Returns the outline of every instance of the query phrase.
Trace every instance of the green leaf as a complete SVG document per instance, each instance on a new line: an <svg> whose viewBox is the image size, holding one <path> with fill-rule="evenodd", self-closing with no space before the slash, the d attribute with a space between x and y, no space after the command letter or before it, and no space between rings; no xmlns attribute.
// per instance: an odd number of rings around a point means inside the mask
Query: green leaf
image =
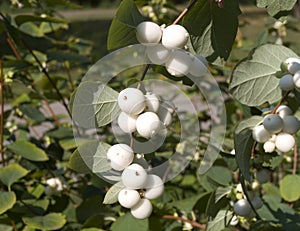
<svg viewBox="0 0 300 231"><path fill-rule="evenodd" d="M226 0L222 9L214 1L210 2L206 0L198 0L194 6L190 9L184 18L183 25L189 32L191 41L191 47L196 53L207 57L208 61L214 62L219 58L226 60L229 56L236 36L238 25L238 15L240 14L239 3L235 0Z"/></svg>
<svg viewBox="0 0 300 231"><path fill-rule="evenodd" d="M234 143L235 151L236 155L235 155L238 166L242 174L247 181L251 181L250 169L250 165L251 153L254 142L253 138L252 137L252 131L248 129L244 130L240 133L234 133Z"/></svg>
<svg viewBox="0 0 300 231"><path fill-rule="evenodd" d="M15 17L15 21L18 26L19 26L24 23L29 22L34 22L32 21L39 22L47 22L58 23L62 23L66 24L67 22L67 21L57 18L47 16L43 17L35 15L19 15Z"/></svg>
<svg viewBox="0 0 300 231"><path fill-rule="evenodd" d="M52 51L47 53L49 62L50 61L53 60L61 60L65 61L66 60L76 62L80 62L84 63L92 61L89 59L91 58L81 55L77 54L77 53L61 51Z"/></svg>
<svg viewBox="0 0 300 231"><path fill-rule="evenodd" d="M275 75L276 72L280 70L281 63L288 57L298 57L292 50L280 45L265 44L253 50L247 58L243 60L234 68L231 79L230 87L229 87L234 97L243 104L250 106L259 106L266 102L273 103L277 101L281 98L281 91L278 86L279 80Z"/></svg>
<svg viewBox="0 0 300 231"><path fill-rule="evenodd" d="M8 145L7 148L9 149L15 153L29 160L36 161L46 161L49 159L46 153L41 149L36 146L32 143L27 141L15 141L15 142Z"/></svg>
<svg viewBox="0 0 300 231"><path fill-rule="evenodd" d="M113 50L134 44L138 44L136 37L136 32L135 27L140 23L146 19L141 15L133 0L123 0L120 5L117 12L115 17L113 20L109 30L108 39L108 45L107 43L108 50Z"/></svg>
<svg viewBox="0 0 300 231"><path fill-rule="evenodd" d="M272 16L276 18L278 18L281 16L287 15L293 8L297 1L297 0L257 0L256 3L257 7L264 8L266 8L268 13Z"/></svg>
<svg viewBox="0 0 300 231"><path fill-rule="evenodd" d="M68 168L69 168L79 173L91 173L91 171L82 158L78 149L76 149L72 154L68 163Z"/></svg>
<svg viewBox="0 0 300 231"><path fill-rule="evenodd" d="M235 131L236 134L237 132L237 134L242 132L243 130L248 129L252 129L261 122L263 121L263 117L261 116L253 116L251 117L246 119L240 122L238 126Z"/></svg>
<svg viewBox="0 0 300 231"><path fill-rule="evenodd" d="M132 231L136 230L141 231L148 231L149 229L149 223L148 219L138 220L140 219L136 219L130 214L132 213L126 213L124 216L120 217L116 220L111 227L111 231Z"/></svg>
<svg viewBox="0 0 300 231"><path fill-rule="evenodd" d="M214 219L210 221L208 221L206 231L219 231L224 229L229 223L233 216L233 212L226 210L220 210Z"/></svg>
<svg viewBox="0 0 300 231"><path fill-rule="evenodd" d="M0 191L0 214L2 214L13 207L13 206L16 202L16 197L15 193L11 191L12 192L6 192Z"/></svg>
<svg viewBox="0 0 300 231"><path fill-rule="evenodd" d="M27 225L33 228L43 230L56 230L62 228L66 222L65 216L63 214L59 213L50 213L44 216L26 217L24 217L22 218L23 222Z"/></svg>
<svg viewBox="0 0 300 231"><path fill-rule="evenodd" d="M292 202L298 200L300 197L300 176L298 175L286 175L279 183L279 187L280 193L283 199L289 202Z"/></svg>
<svg viewBox="0 0 300 231"><path fill-rule="evenodd" d="M194 206L198 203L199 200L203 198L209 196L207 195L211 194L210 192L207 192L203 193L196 195L190 197L182 200L177 200L173 202L167 204L170 206L173 206L183 211L184 211L188 212L193 211Z"/></svg>
<svg viewBox="0 0 300 231"><path fill-rule="evenodd" d="M26 34L30 35L34 37L39 37L39 38L44 36L44 34L40 28L32 22L27 22L23 24L19 27L20 31L21 31Z"/></svg>
<svg viewBox="0 0 300 231"><path fill-rule="evenodd" d="M93 164L92 169L93 173L98 173L105 172L111 169L111 167L110 163L107 158L107 152L110 147L112 147L108 144L104 143L99 143L95 154L93 157Z"/></svg>
<svg viewBox="0 0 300 231"><path fill-rule="evenodd" d="M13 163L0 169L0 179L4 184L10 188L11 185L16 182L21 178L25 176L29 173L29 171L18 164L17 163Z"/></svg>
<svg viewBox="0 0 300 231"><path fill-rule="evenodd" d="M94 128L103 126L107 124L116 119L120 112L117 102L118 92L114 90L106 85L88 81L83 83L78 87L74 101L72 107L73 120L77 122L80 127L89 128Z"/></svg>
<svg viewBox="0 0 300 231"><path fill-rule="evenodd" d="M37 122L43 122L46 118L42 112L35 106L30 104L23 104L19 106L19 109L27 116Z"/></svg>
<svg viewBox="0 0 300 231"><path fill-rule="evenodd" d="M232 186L227 186L229 187L219 187L216 189L215 196L215 203L216 203L221 200L221 199L229 194L230 194L230 193L232 190Z"/></svg>
<svg viewBox="0 0 300 231"><path fill-rule="evenodd" d="M117 202L118 200L118 195L120 191L124 188L125 188L125 187L121 181L117 183L112 186L107 192L103 201L103 204L112 204Z"/></svg>

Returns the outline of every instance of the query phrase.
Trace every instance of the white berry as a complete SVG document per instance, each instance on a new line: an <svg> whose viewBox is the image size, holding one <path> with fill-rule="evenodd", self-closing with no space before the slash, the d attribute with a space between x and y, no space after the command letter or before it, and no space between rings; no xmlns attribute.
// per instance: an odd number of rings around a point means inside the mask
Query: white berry
<svg viewBox="0 0 300 231"><path fill-rule="evenodd" d="M235 213L240 216L247 216L251 211L251 207L249 203L246 199L241 199L239 200L235 203L233 208Z"/></svg>
<svg viewBox="0 0 300 231"><path fill-rule="evenodd" d="M155 113L151 112L145 112L140 115L139 115L137 119L136 124L137 131L142 137L149 138L154 135L157 130L161 127L161 123L158 116Z"/></svg>
<svg viewBox="0 0 300 231"><path fill-rule="evenodd" d="M296 133L299 129L300 127L300 122L297 117L293 116L294 115L290 115L283 118L283 132L287 133L292 134Z"/></svg>
<svg viewBox="0 0 300 231"><path fill-rule="evenodd" d="M263 202L261 198L259 196L255 196L251 201L252 204L255 209L259 209L263 206Z"/></svg>
<svg viewBox="0 0 300 231"><path fill-rule="evenodd" d="M168 72L172 75L176 77L181 77L189 73L190 67L192 63L192 58L187 52L180 50L174 50L169 58L166 63L166 68Z"/></svg>
<svg viewBox="0 0 300 231"><path fill-rule="evenodd" d="M147 92L145 96L146 104L146 111L155 112L157 112L159 108L160 102L160 101L157 95L154 94L150 92Z"/></svg>
<svg viewBox="0 0 300 231"><path fill-rule="evenodd" d="M182 48L186 45L188 41L189 35L188 31L182 26L180 25L170 25L163 29L162 40L162 44L165 46L169 48Z"/></svg>
<svg viewBox="0 0 300 231"><path fill-rule="evenodd" d="M281 152L286 152L291 151L295 144L295 140L294 138L291 134L285 133L281 133L277 135L275 144L277 149Z"/></svg>
<svg viewBox="0 0 300 231"><path fill-rule="evenodd" d="M281 131L283 127L283 121L281 117L279 115L275 114L270 114L265 116L263 121L263 125L265 129L272 133L277 133Z"/></svg>
<svg viewBox="0 0 300 231"><path fill-rule="evenodd" d="M131 208L131 213L135 218L140 219L144 219L148 218L151 214L153 209L151 202L147 199L141 199L135 206Z"/></svg>
<svg viewBox="0 0 300 231"><path fill-rule="evenodd" d="M230 223L231 226L236 226L239 222L239 220L237 216L235 215L231 218Z"/></svg>
<svg viewBox="0 0 300 231"><path fill-rule="evenodd" d="M109 148L107 152L107 156L108 160L110 160L112 168L118 171L122 171L125 168L133 161L134 155L132 148L126 144L115 144Z"/></svg>
<svg viewBox="0 0 300 231"><path fill-rule="evenodd" d="M165 63L168 59L170 55L171 51L165 47L159 44L155 46L151 46L147 47L146 52L147 55L149 59L153 64L160 65Z"/></svg>
<svg viewBox="0 0 300 231"><path fill-rule="evenodd" d="M265 142L269 139L270 139L271 135L268 130L265 129L263 125L259 125L259 126L254 127L252 132L252 136L254 140L260 143L264 143Z"/></svg>
<svg viewBox="0 0 300 231"><path fill-rule="evenodd" d="M273 142L269 140L270 141L266 141L263 146L265 152L268 153L272 153L275 149L275 142Z"/></svg>
<svg viewBox="0 0 300 231"><path fill-rule="evenodd" d="M293 90L295 86L294 84L293 77L291 74L287 74L281 77L279 82L279 86L282 90L287 91Z"/></svg>
<svg viewBox="0 0 300 231"><path fill-rule="evenodd" d="M126 208L131 208L137 204L141 199L139 192L135 190L129 189L123 189L119 192L118 197L118 201L120 204L122 206Z"/></svg>
<svg viewBox="0 0 300 231"><path fill-rule="evenodd" d="M143 111L146 105L145 102L145 98L143 92L138 89L134 88L126 88L119 93L118 98L118 104L121 110L126 113L132 115L137 115Z"/></svg>
<svg viewBox="0 0 300 231"><path fill-rule="evenodd" d="M126 188L131 189L139 189L143 188L146 182L147 178L147 173L143 167L140 165L135 163L133 164L132 164L123 170L121 177L122 181Z"/></svg>
<svg viewBox="0 0 300 231"><path fill-rule="evenodd" d="M293 57L286 59L284 62L284 63L287 67L287 69L291 74L295 74L296 72L300 70L300 59L298 58L294 58Z"/></svg>
<svg viewBox="0 0 300 231"><path fill-rule="evenodd" d="M166 127L170 125L172 122L172 114L170 109L163 105L162 104L159 108L159 109L157 113L160 120Z"/></svg>
<svg viewBox="0 0 300 231"><path fill-rule="evenodd" d="M267 183L269 180L270 182L271 172L267 169L264 168L259 170L256 173L256 178L258 181L259 182L262 184Z"/></svg>
<svg viewBox="0 0 300 231"><path fill-rule="evenodd" d="M190 69L189 71L191 75L198 77L202 76L207 73L207 62L205 58L205 57L198 55L196 56L195 56L190 67Z"/></svg>
<svg viewBox="0 0 300 231"><path fill-rule="evenodd" d="M293 79L295 87L297 87L299 90L300 86L300 70L298 71L293 75Z"/></svg>
<svg viewBox="0 0 300 231"><path fill-rule="evenodd" d="M281 105L277 108L276 113L277 114L282 118L284 118L284 117L292 114L293 113L292 111L288 106L284 105Z"/></svg>
<svg viewBox="0 0 300 231"><path fill-rule="evenodd" d="M162 32L160 26L153 22L149 21L146 21L139 24L136 29L136 36L138 41L142 44L157 44L161 40Z"/></svg>
<svg viewBox="0 0 300 231"><path fill-rule="evenodd" d="M147 180L144 187L145 188L144 197L148 199L155 199L162 195L164 191L164 184L162 180L159 176L151 174L149 176L148 174Z"/></svg>
<svg viewBox="0 0 300 231"><path fill-rule="evenodd" d="M127 113L123 112L122 111L118 117L118 124L122 131L126 133L132 133L136 131L136 121L137 117L135 116L128 115Z"/></svg>

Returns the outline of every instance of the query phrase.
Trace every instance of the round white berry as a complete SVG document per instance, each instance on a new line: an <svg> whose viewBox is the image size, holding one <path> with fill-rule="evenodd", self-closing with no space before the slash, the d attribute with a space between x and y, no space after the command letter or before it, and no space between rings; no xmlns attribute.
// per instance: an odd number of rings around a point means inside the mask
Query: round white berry
<svg viewBox="0 0 300 231"><path fill-rule="evenodd" d="M257 171L255 176L256 176L257 181L262 184L266 183L270 180L271 174L270 170L264 168L262 169L261 169Z"/></svg>
<svg viewBox="0 0 300 231"><path fill-rule="evenodd" d="M144 197L148 199L155 199L162 195L164 191L164 184L162 180L159 176L151 174L149 176L148 174L147 180L144 187L145 188Z"/></svg>
<svg viewBox="0 0 300 231"><path fill-rule="evenodd" d="M269 114L265 116L263 121L263 125L265 129L272 133L277 133L281 131L283 127L283 121L281 117L279 115L275 114Z"/></svg>
<svg viewBox="0 0 300 231"><path fill-rule="evenodd" d="M142 137L149 138L154 135L157 130L161 127L161 123L158 116L153 112L145 112L140 115L139 115L137 119L136 124L137 131Z"/></svg>
<svg viewBox="0 0 300 231"><path fill-rule="evenodd" d="M146 107L146 111L155 112L157 112L159 108L160 102L159 98L158 97L158 96L150 92L147 92L145 96Z"/></svg>
<svg viewBox="0 0 300 231"><path fill-rule="evenodd" d="M253 139L259 143L263 143L270 139L271 135L268 130L265 129L263 125L259 125L259 126L254 127L252 133L252 135Z"/></svg>
<svg viewBox="0 0 300 231"><path fill-rule="evenodd" d="M196 56L195 56L190 67L189 73L194 76L198 77L203 76L206 72L207 74L207 62L205 58L205 57L198 55Z"/></svg>
<svg viewBox="0 0 300 231"><path fill-rule="evenodd" d="M118 197L118 201L120 204L122 206L126 208L131 208L137 204L141 199L139 192L135 190L129 189L123 189L119 192Z"/></svg>
<svg viewBox="0 0 300 231"><path fill-rule="evenodd" d="M137 117L136 116L132 116L122 111L118 117L118 124L122 131L126 133L132 133L136 131L136 121Z"/></svg>
<svg viewBox="0 0 300 231"><path fill-rule="evenodd" d="M291 134L285 133L279 133L276 138L276 140L275 144L277 149L281 152L286 152L291 151L295 144L295 140L294 138Z"/></svg>
<svg viewBox="0 0 300 231"><path fill-rule="evenodd" d="M169 126L172 122L172 114L169 109L162 105L163 106L160 106L158 111L157 113L160 120L166 127Z"/></svg>
<svg viewBox="0 0 300 231"><path fill-rule="evenodd" d="M171 54L169 58L166 63L166 68L168 72L172 75L176 77L181 77L189 73L189 70L192 63L192 58L187 52L180 50L174 50Z"/></svg>
<svg viewBox="0 0 300 231"><path fill-rule="evenodd" d="M138 89L134 88L126 88L119 93L118 98L118 104L121 110L126 113L130 115L137 115L143 111L146 105L145 102L145 98L143 92Z"/></svg>
<svg viewBox="0 0 300 231"><path fill-rule="evenodd" d="M268 153L272 153L275 149L275 143L269 140L265 142L263 146L265 152Z"/></svg>
<svg viewBox="0 0 300 231"><path fill-rule="evenodd" d="M277 114L282 118L283 118L288 115L291 115L293 112L292 111L288 106L284 105L281 105L277 108L276 113Z"/></svg>
<svg viewBox="0 0 300 231"><path fill-rule="evenodd" d="M187 44L189 36L189 34L185 28L183 26L179 25L170 25L163 29L162 38L162 44L165 46L169 48L182 48Z"/></svg>
<svg viewBox="0 0 300 231"><path fill-rule="evenodd" d="M139 42L143 44L157 44L161 40L162 32L160 26L153 22L149 21L146 21L139 24L136 29L136 37Z"/></svg>
<svg viewBox="0 0 300 231"><path fill-rule="evenodd" d="M165 47L159 44L160 45L152 46L147 47L146 52L147 55L149 59L153 64L160 65L165 63L168 59L170 55L171 51Z"/></svg>
<svg viewBox="0 0 300 231"><path fill-rule="evenodd" d="M283 118L283 132L286 133L293 134L297 132L299 130L300 126L300 122L297 117L293 116L294 115L290 115Z"/></svg>
<svg viewBox="0 0 300 231"><path fill-rule="evenodd" d="M239 222L239 220L237 216L235 215L231 218L230 223L231 226L236 226Z"/></svg>
<svg viewBox="0 0 300 231"><path fill-rule="evenodd" d="M279 82L279 86L282 90L287 91L293 90L295 86L294 83L293 76L291 74L287 74L281 77Z"/></svg>
<svg viewBox="0 0 300 231"><path fill-rule="evenodd" d="M249 203L246 199L241 199L239 200L235 203L233 208L235 213L240 216L247 216L251 211L251 207Z"/></svg>
<svg viewBox="0 0 300 231"><path fill-rule="evenodd" d="M123 170L121 177L122 181L126 188L131 189L139 189L143 188L146 182L147 178L147 173L143 167L140 165L135 163L133 164L132 164Z"/></svg>
<svg viewBox="0 0 300 231"><path fill-rule="evenodd" d="M287 69L291 74L295 74L296 72L300 70L300 59L298 58L290 57L292 58L289 58L284 61L284 65L286 65Z"/></svg>
<svg viewBox="0 0 300 231"><path fill-rule="evenodd" d="M293 79L295 87L297 87L299 90L300 86L300 71L298 71L293 75Z"/></svg>
<svg viewBox="0 0 300 231"><path fill-rule="evenodd" d="M118 171L122 171L125 168L133 161L134 155L132 148L126 144L115 144L109 148L107 152L107 156L108 160L110 160L112 168Z"/></svg>
<svg viewBox="0 0 300 231"><path fill-rule="evenodd" d="M131 208L131 213L135 218L140 219L144 219L148 218L151 214L153 209L151 202L147 199L141 199L135 206Z"/></svg>
<svg viewBox="0 0 300 231"><path fill-rule="evenodd" d="M263 206L263 202L261 198L259 196L255 196L251 201L252 204L255 209L259 209Z"/></svg>

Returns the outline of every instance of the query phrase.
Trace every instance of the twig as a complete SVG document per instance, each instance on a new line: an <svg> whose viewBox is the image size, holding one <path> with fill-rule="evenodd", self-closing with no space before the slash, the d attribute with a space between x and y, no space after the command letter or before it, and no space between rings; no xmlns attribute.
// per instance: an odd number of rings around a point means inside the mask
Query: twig
<svg viewBox="0 0 300 231"><path fill-rule="evenodd" d="M49 100L44 100L45 105L49 111L52 116L54 120L56 125L58 126L62 125L61 124L59 120L51 107L48 101Z"/></svg>
<svg viewBox="0 0 300 231"><path fill-rule="evenodd" d="M297 169L298 155L298 150L297 143L296 141L294 148L294 152L293 167L293 174L296 175Z"/></svg>
<svg viewBox="0 0 300 231"><path fill-rule="evenodd" d="M290 91L289 91L287 92L286 92L279 102L277 104L273 110L272 109L271 114L275 114L277 109L279 108L285 98L289 95Z"/></svg>
<svg viewBox="0 0 300 231"><path fill-rule="evenodd" d="M187 13L190 9L197 1L198 0L194 0L190 2L190 3L181 13L174 21L172 24L174 25L178 23Z"/></svg>
<svg viewBox="0 0 300 231"><path fill-rule="evenodd" d="M68 78L68 80L71 86L71 90L74 91L75 87L71 77L70 69L69 68L69 64L68 67L65 60L64 64L64 68L65 67Z"/></svg>
<svg viewBox="0 0 300 231"><path fill-rule="evenodd" d="M149 71L150 65L151 64L147 64L145 67L144 71L143 72L140 80L137 86L137 89L140 89L141 85L141 83L144 79L146 76L148 69Z"/></svg>
<svg viewBox="0 0 300 231"><path fill-rule="evenodd" d="M201 224L196 221L191 220L180 217L178 217L171 215L163 215L162 218L165 219L177 220L182 222L191 224L194 227L204 230L206 229L206 225L202 224Z"/></svg>
<svg viewBox="0 0 300 231"><path fill-rule="evenodd" d="M6 165L3 148L3 141L4 123L4 87L5 81L4 83L3 68L3 64L2 57L0 57L0 79L1 97L1 109L0 126L0 148L2 164L3 168Z"/></svg>

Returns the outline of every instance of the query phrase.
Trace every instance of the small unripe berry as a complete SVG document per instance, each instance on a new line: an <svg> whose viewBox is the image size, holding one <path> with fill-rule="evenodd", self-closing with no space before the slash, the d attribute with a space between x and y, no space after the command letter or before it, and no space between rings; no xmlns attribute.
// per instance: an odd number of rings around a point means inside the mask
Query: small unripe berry
<svg viewBox="0 0 300 231"><path fill-rule="evenodd" d="M151 46L147 47L146 52L149 59L153 64L160 65L166 63L170 55L171 51L165 47L159 44L155 46Z"/></svg>
<svg viewBox="0 0 300 231"><path fill-rule="evenodd" d="M271 135L268 130L265 129L263 125L259 125L259 126L254 127L252 132L252 136L254 140L260 143L263 143L270 139Z"/></svg>
<svg viewBox="0 0 300 231"><path fill-rule="evenodd" d="M272 153L275 149L275 143L269 140L270 141L266 141L263 146L265 152L268 153Z"/></svg>
<svg viewBox="0 0 300 231"><path fill-rule="evenodd" d="M147 173L145 170L141 165L137 164L132 164L123 170L121 177L122 181L126 188L131 189L139 189L143 188L146 182L147 178Z"/></svg>
<svg viewBox="0 0 300 231"><path fill-rule="evenodd" d="M126 113L130 115L137 115L143 111L146 105L145 102L145 98L143 92L138 89L134 88L126 88L119 93L118 98L118 104L121 110Z"/></svg>
<svg viewBox="0 0 300 231"><path fill-rule="evenodd" d="M287 74L281 77L279 82L279 86L282 90L287 91L293 90L295 86L294 84L293 77L291 74Z"/></svg>
<svg viewBox="0 0 300 231"><path fill-rule="evenodd" d="M169 58L166 63L166 68L168 72L172 75L176 77L181 77L187 74L188 74L190 67L192 63L192 58L187 52L180 50L174 50Z"/></svg>
<svg viewBox="0 0 300 231"><path fill-rule="evenodd" d="M190 69L189 71L191 75L198 77L205 75L207 72L207 62L205 58L202 56L199 55L195 56L190 67Z"/></svg>
<svg viewBox="0 0 300 231"><path fill-rule="evenodd" d="M125 144L115 144L109 148L107 152L107 156L108 160L110 160L112 168L118 171L121 171L126 167L133 161L134 155L133 151L131 147Z"/></svg>
<svg viewBox="0 0 300 231"><path fill-rule="evenodd" d="M169 48L182 48L187 44L189 36L189 34L185 28L183 26L179 25L170 25L163 29L162 40L162 45L163 45Z"/></svg>
<svg viewBox="0 0 300 231"><path fill-rule="evenodd" d="M270 181L271 174L270 170L264 168L259 170L256 173L256 178L259 183L263 184L268 182L269 181Z"/></svg>
<svg viewBox="0 0 300 231"><path fill-rule="evenodd" d="M146 21L139 24L136 29L136 36L138 41L142 44L157 44L161 40L162 32L160 26L153 22L149 21Z"/></svg>
<svg viewBox="0 0 300 231"><path fill-rule="evenodd" d="M151 214L153 209L151 202L147 199L141 199L135 206L131 208L131 213L135 218L140 219L144 219L148 218Z"/></svg>
<svg viewBox="0 0 300 231"><path fill-rule="evenodd" d="M272 133L277 133L281 131L283 127L283 121L281 117L279 115L275 114L270 114L265 116L263 121L263 125L265 129Z"/></svg>
<svg viewBox="0 0 300 231"><path fill-rule="evenodd" d="M160 102L158 96L150 92L147 92L145 96L146 102L146 106L145 110L148 111L153 112L157 112L159 108Z"/></svg>
<svg viewBox="0 0 300 231"><path fill-rule="evenodd" d="M135 190L129 189L123 189L119 192L118 197L118 201L120 204L122 206L126 208L132 208L134 206L141 200L139 192Z"/></svg>
<svg viewBox="0 0 300 231"><path fill-rule="evenodd" d="M277 135L275 144L277 149L281 152L286 152L291 151L295 144L295 140L294 138L291 134L285 133L281 133Z"/></svg>
<svg viewBox="0 0 300 231"><path fill-rule="evenodd" d="M284 118L284 117L292 114L293 113L292 111L288 106L284 105L281 105L277 108L276 113L277 114L282 118Z"/></svg>
<svg viewBox="0 0 300 231"><path fill-rule="evenodd" d="M235 203L233 208L235 213L240 216L247 216L251 211L251 207L249 203L246 199L241 199L239 200Z"/></svg>
<svg viewBox="0 0 300 231"><path fill-rule="evenodd" d="M137 131L142 137L149 138L154 135L157 130L161 127L161 122L156 114L152 112L145 112L140 115L139 115L137 119L136 124Z"/></svg>
<svg viewBox="0 0 300 231"><path fill-rule="evenodd" d="M148 174L147 180L144 187L145 188L144 197L148 199L155 199L162 195L164 191L164 184L162 180L159 176L151 174L149 176Z"/></svg>
<svg viewBox="0 0 300 231"><path fill-rule="evenodd" d="M284 61L284 66L285 64L287 68L286 68L291 74L295 74L296 72L300 70L300 60L299 58L295 58L291 57L292 58L289 58Z"/></svg>
<svg viewBox="0 0 300 231"><path fill-rule="evenodd" d="M118 124L122 131L126 133L132 133L136 131L136 121L137 117L135 116L128 115L127 113L123 112L122 111L118 117Z"/></svg>
<svg viewBox="0 0 300 231"><path fill-rule="evenodd" d="M283 132L286 133L293 134L297 132L299 130L300 126L300 122L297 117L293 116L294 115L290 115L283 118Z"/></svg>

